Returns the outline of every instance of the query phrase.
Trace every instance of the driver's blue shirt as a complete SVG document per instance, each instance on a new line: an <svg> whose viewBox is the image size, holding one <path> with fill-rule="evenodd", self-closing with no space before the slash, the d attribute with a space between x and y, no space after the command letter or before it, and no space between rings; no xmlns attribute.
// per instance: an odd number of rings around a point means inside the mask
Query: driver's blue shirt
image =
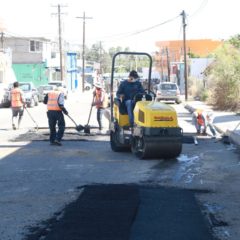
<svg viewBox="0 0 240 240"><path fill-rule="evenodd" d="M117 91L117 97L120 97L120 95L124 95L124 101L129 100L133 100L134 96L139 93L144 93L144 90L141 83L138 80L133 82L128 82L130 81L126 80L122 82L121 83Z"/></svg>

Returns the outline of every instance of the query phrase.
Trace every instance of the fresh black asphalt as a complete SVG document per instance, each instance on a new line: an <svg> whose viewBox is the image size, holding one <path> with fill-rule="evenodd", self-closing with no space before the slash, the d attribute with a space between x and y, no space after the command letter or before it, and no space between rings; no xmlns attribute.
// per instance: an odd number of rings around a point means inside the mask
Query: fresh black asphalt
<svg viewBox="0 0 240 240"><path fill-rule="evenodd" d="M202 214L199 206L195 198L195 192L189 190L173 188L120 184L111 184L107 185L93 185L85 186L83 191L77 200L67 205L61 213L57 213L53 218L41 223L41 227L30 227L30 234L24 239L29 240L38 240L42 239L51 240L214 240L207 222Z"/></svg>

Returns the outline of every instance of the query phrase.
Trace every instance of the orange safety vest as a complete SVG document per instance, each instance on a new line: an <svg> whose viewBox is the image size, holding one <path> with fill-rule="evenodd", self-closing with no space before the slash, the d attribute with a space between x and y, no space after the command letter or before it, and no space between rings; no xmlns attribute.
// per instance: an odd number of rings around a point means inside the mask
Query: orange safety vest
<svg viewBox="0 0 240 240"><path fill-rule="evenodd" d="M104 91L100 89L96 89L95 91L96 95L95 96L96 108L106 108L108 105L108 98L106 96L105 91Z"/></svg>
<svg viewBox="0 0 240 240"><path fill-rule="evenodd" d="M203 126L204 126L204 122L203 115L202 114L203 110L200 110L200 109L196 111L197 113L197 119L198 125Z"/></svg>
<svg viewBox="0 0 240 240"><path fill-rule="evenodd" d="M62 111L58 104L58 99L61 92L57 91L51 91L53 92L49 92L48 95L47 109L49 110L58 111Z"/></svg>
<svg viewBox="0 0 240 240"><path fill-rule="evenodd" d="M22 95L22 91L18 88L15 88L11 90L11 106L14 107L22 107L23 105Z"/></svg>

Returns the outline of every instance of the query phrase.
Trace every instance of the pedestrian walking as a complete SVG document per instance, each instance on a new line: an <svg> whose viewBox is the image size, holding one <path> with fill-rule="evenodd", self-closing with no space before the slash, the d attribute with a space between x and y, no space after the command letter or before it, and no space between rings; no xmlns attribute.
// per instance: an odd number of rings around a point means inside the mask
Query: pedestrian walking
<svg viewBox="0 0 240 240"><path fill-rule="evenodd" d="M25 103L23 91L19 88L19 84L18 82L14 82L13 84L13 88L10 92L10 96L12 112L12 127L15 131L17 128L19 129L23 115L24 111L24 107Z"/></svg>
<svg viewBox="0 0 240 240"><path fill-rule="evenodd" d="M98 82L97 82L94 84L95 88L93 92L93 96L94 96L92 105L96 107L97 111L97 120L99 127L99 133L102 133L103 127L103 123L102 119L103 114L108 120L110 123L110 117L109 119L110 114L108 114L109 110L107 109L108 105L108 96L104 89L102 84Z"/></svg>
<svg viewBox="0 0 240 240"><path fill-rule="evenodd" d="M130 127L133 127L134 121L133 109L135 104L135 102L134 98L135 98L137 94L143 94L144 92L143 86L139 80L139 76L137 72L134 70L132 70L129 74L129 78L121 83L117 91L117 96L125 105L127 109L129 120Z"/></svg>
<svg viewBox="0 0 240 240"><path fill-rule="evenodd" d="M50 139L50 145L55 145L60 146L62 145L61 141L63 137L65 129L65 121L63 113L68 116L68 112L64 106L64 94L61 90L60 92L58 87L55 87L52 91L47 94L44 99L44 104L47 104L47 113L48 121L50 132L50 136L49 141ZM58 131L56 131L56 124L58 127Z"/></svg>

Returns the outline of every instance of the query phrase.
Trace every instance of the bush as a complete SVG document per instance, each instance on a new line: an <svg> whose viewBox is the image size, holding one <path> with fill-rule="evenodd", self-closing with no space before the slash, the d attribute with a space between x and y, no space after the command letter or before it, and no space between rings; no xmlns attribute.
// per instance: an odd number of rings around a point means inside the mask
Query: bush
<svg viewBox="0 0 240 240"><path fill-rule="evenodd" d="M207 82L208 88L211 93L211 98L209 99L214 106L218 109L223 110L230 110L234 111L239 110L240 94L240 87L239 89L240 81L240 50L227 43L226 43L215 53L215 62L209 67L207 75Z"/></svg>
<svg viewBox="0 0 240 240"><path fill-rule="evenodd" d="M205 101L207 98L207 94L206 90L205 90L203 85L203 81L193 77L190 77L188 80L188 92L191 97L195 99L199 99Z"/></svg>

